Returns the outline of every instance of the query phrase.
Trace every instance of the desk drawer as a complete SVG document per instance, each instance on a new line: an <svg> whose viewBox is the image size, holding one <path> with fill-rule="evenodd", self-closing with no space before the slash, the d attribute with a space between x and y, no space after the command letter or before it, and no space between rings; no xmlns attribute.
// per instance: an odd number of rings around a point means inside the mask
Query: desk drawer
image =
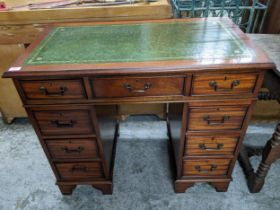
<svg viewBox="0 0 280 210"><path fill-rule="evenodd" d="M90 134L94 133L93 125L91 117L91 111L86 109L65 110L61 109L55 110L37 110L32 112L37 122L39 128L43 136L60 135L75 135Z"/></svg>
<svg viewBox="0 0 280 210"><path fill-rule="evenodd" d="M101 162L95 161L97 162L87 162L67 163L56 163L55 165L57 169L59 175L62 180L69 181L76 181L74 180L81 181L88 181L104 179L103 167Z"/></svg>
<svg viewBox="0 0 280 210"><path fill-rule="evenodd" d="M254 91L256 82L258 78L258 74L256 73L238 74L231 74L227 73L229 74L198 74L193 76L191 95L216 95L239 94L252 94Z"/></svg>
<svg viewBox="0 0 280 210"><path fill-rule="evenodd" d="M98 149L96 139L70 139L68 140L46 140L46 142L47 146L52 158L57 159L80 159L82 158L87 159L91 159L98 158Z"/></svg>
<svg viewBox="0 0 280 210"><path fill-rule="evenodd" d="M127 78L96 78L92 80L92 84L94 95L97 97L122 97L145 96L156 96L177 95L183 95L184 79L183 77L144 77L146 78L140 77L139 78L133 77Z"/></svg>
<svg viewBox="0 0 280 210"><path fill-rule="evenodd" d="M211 107L197 107L191 108L189 109L188 130L191 131L215 130L222 130L227 129L234 130L241 129L243 122L244 119L246 115L248 108L247 106L243 107L236 107L215 106Z"/></svg>
<svg viewBox="0 0 280 210"><path fill-rule="evenodd" d="M222 137L212 136L208 135L210 136L186 136L185 152L185 156L206 155L234 155L235 150L238 142L239 137Z"/></svg>
<svg viewBox="0 0 280 210"><path fill-rule="evenodd" d="M78 79L74 79L72 80L50 80L28 81L20 81L24 94L27 100L50 99L60 100L67 99L82 99L87 98L82 80Z"/></svg>
<svg viewBox="0 0 280 210"><path fill-rule="evenodd" d="M184 160L183 163L183 176L223 176L227 175L229 168L231 160L229 159L201 159L199 160Z"/></svg>

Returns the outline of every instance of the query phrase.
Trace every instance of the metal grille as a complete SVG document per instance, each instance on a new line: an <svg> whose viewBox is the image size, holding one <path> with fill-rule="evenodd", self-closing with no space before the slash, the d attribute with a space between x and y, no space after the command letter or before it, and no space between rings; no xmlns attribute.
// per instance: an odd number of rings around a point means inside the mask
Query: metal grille
<svg viewBox="0 0 280 210"><path fill-rule="evenodd" d="M176 18L189 17L187 18L204 17L220 17L227 16L233 20L237 25L247 33L254 32L257 26L260 30L262 28L264 20L270 0L268 0L266 4L262 3L258 0L172 0L174 15Z"/></svg>

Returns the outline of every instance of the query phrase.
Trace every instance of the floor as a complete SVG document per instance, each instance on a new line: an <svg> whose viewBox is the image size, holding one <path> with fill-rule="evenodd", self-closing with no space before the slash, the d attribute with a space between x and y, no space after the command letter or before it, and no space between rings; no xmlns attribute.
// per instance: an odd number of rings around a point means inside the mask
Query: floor
<svg viewBox="0 0 280 210"><path fill-rule="evenodd" d="M249 194L244 177L240 167L237 163L233 173L233 180L227 193L217 193L213 188L206 184L198 184L181 194L175 194L173 190L173 183L168 154L166 130L165 123L155 117L143 116L139 117L132 117L120 124L120 138L118 143L114 173L114 184L113 195L102 195L99 191L87 186L81 186L76 189L72 196L62 196L54 184L55 180L50 168L32 128L26 119L16 120L12 125L4 125L0 119L0 206L0 210L14 210L18 209L37 210L76 210L80 209L87 210L124 210L128 209L135 210L189 210L217 210L221 209L232 210L273 210L280 209L280 184L279 180L280 168L280 160L272 166L263 189L259 194ZM275 124L271 123L255 123L250 125L246 138L245 143L262 145L264 141L270 137ZM252 160L255 167L258 163L259 158L255 156Z"/></svg>

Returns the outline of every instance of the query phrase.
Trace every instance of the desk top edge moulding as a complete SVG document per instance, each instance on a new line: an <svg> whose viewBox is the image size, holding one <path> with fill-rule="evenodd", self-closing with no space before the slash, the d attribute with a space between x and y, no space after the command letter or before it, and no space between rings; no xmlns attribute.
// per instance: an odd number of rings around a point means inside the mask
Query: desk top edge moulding
<svg viewBox="0 0 280 210"><path fill-rule="evenodd" d="M239 153L259 90L263 82L265 72L276 67L265 54L253 45L248 37L233 23L227 18L209 18L205 19L185 19L88 23L73 23L62 26L58 24L49 27L32 43L18 60L4 73L4 77L12 78L36 133L53 171L62 194L70 194L77 185L91 185L106 194L112 194L114 160L116 151L118 134L118 122L115 117L118 104L151 103L161 103L168 104L167 119L167 128L170 141L170 155L175 167L175 192L181 193L194 184L202 182L209 183L218 191L227 191L233 169Z"/></svg>
<svg viewBox="0 0 280 210"><path fill-rule="evenodd" d="M274 68L274 65L261 50L254 46L246 35L228 18L195 18L190 20L182 19L159 20L143 21L128 21L89 23L69 24L69 26L52 26L46 29L31 45L26 51L13 65L8 71L4 73L4 77L14 77L27 75L31 74L35 76L41 71L48 70L50 76L53 74L58 75L60 71L70 71L69 74L75 75L75 70L78 70L78 74L82 73L101 74L111 73L111 70L123 70L119 73L135 73L139 71L155 72L158 68L167 72L182 71L197 69L197 70L223 65L223 69L235 69L240 67L245 68L257 67L267 69Z"/></svg>

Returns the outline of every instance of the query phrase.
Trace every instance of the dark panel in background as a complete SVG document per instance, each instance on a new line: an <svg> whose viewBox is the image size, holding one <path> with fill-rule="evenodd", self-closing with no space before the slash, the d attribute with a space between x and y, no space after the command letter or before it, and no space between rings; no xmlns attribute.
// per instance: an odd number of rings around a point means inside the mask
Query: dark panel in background
<svg viewBox="0 0 280 210"><path fill-rule="evenodd" d="M280 1L278 0L271 0L270 6L269 6L266 18L264 22L262 33L273 34L280 34ZM264 2L267 2L267 0L264 0Z"/></svg>

